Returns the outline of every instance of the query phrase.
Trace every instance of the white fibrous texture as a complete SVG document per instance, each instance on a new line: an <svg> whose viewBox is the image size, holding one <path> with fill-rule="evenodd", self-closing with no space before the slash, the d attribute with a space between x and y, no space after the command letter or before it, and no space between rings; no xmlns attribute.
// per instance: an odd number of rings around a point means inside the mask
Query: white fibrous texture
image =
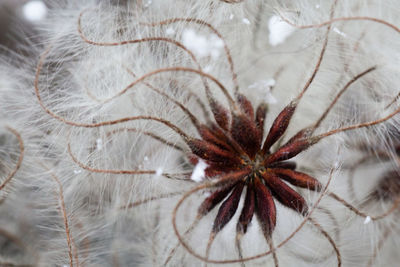
<svg viewBox="0 0 400 267"><path fill-rule="evenodd" d="M396 252L399 238L400 168L399 94L400 90L400 25L398 1L340 1L221 1L217 0L89 1L73 1L52 2L45 20L38 22L37 35L21 37L20 53L1 52L0 83L0 266L11 266L395 266L400 259ZM251 172L235 180L230 178L245 170Z"/></svg>

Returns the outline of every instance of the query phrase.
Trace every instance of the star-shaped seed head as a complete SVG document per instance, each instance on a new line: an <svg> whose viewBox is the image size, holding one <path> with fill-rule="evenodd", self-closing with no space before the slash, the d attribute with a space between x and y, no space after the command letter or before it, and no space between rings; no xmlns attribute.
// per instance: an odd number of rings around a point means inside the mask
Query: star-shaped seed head
<svg viewBox="0 0 400 267"><path fill-rule="evenodd" d="M273 123L263 144L264 128L264 122L267 112L266 104L259 105L255 112L251 102L243 95L238 94L237 99L237 109L230 113L216 102L211 102L211 107L217 124L202 125L200 133L202 139L192 139L187 142L193 154L207 163L206 173L209 179L229 178L223 187L215 191L203 201L199 208L198 213L200 219L222 202L216 216L212 230L214 236L231 220L238 208L242 193L246 190L244 204L237 225L237 234L245 234L255 212L258 219L265 238L270 239L276 224L276 214L275 199L285 206L303 215L307 213L307 204L303 197L288 185L288 183L295 186L317 191L321 189L321 184L314 178L304 173L295 171L296 164L288 160L315 143L309 136L307 129L301 131L273 153L270 152L271 148L282 136L285 132L296 107L296 103L291 103L281 111Z"/></svg>

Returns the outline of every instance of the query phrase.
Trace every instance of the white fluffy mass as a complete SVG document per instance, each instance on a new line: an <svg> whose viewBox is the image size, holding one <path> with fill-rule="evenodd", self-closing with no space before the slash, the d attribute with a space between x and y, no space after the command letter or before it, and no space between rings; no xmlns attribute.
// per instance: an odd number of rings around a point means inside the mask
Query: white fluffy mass
<svg viewBox="0 0 400 267"><path fill-rule="evenodd" d="M399 111L400 1L363 0L337 1L305 0L288 1L216 0L49 0L48 14L25 36L16 24L16 52L0 48L0 266L167 266L199 266L220 267L287 266L310 267L395 266L400 260L397 245L400 239L399 221L400 185L399 169L400 125ZM313 189L303 179L314 177L326 190ZM281 180L277 187L271 186L268 174L275 171ZM270 148L257 147L268 137L277 139ZM257 207L272 205L273 200L277 217ZM255 213L245 229L241 223L253 208ZM233 178L236 173L248 169L252 174ZM279 157L279 162L268 163L272 154ZM295 208L298 199L308 210ZM292 23L294 27L280 19L282 14ZM268 226L271 234L262 230Z"/></svg>
<svg viewBox="0 0 400 267"><path fill-rule="evenodd" d="M290 25L286 22L282 20L280 16L275 15L270 18L268 23L269 35L269 41L270 45L275 46L276 46L285 42L285 41L289 36L293 34L296 29L296 28Z"/></svg>
<svg viewBox="0 0 400 267"><path fill-rule="evenodd" d="M182 43L190 50L199 58L202 58L210 56L214 59L217 59L220 55L220 51L223 46L223 41L219 37L214 34L208 35L208 36L198 33L193 29L190 28L183 31L182 36Z"/></svg>

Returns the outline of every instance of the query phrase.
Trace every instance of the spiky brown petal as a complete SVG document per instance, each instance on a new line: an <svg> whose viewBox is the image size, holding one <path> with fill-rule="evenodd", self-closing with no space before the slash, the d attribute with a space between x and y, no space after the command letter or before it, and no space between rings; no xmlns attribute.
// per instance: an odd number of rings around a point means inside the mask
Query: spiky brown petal
<svg viewBox="0 0 400 267"><path fill-rule="evenodd" d="M289 105L284 108L281 112L275 119L270 129L266 139L263 146L262 151L265 155L266 154L274 143L283 135L287 128L297 106L296 104L290 103Z"/></svg>
<svg viewBox="0 0 400 267"><path fill-rule="evenodd" d="M276 175L269 172L262 173L262 177L265 181L265 182L268 187L272 192L272 193L279 202L285 206L294 210L304 215L307 214L308 208L307 204L303 197L289 186L286 184L278 177Z"/></svg>
<svg viewBox="0 0 400 267"><path fill-rule="evenodd" d="M198 215L200 216L204 216L210 211L226 197L232 190L236 183L235 184L227 186L227 187L220 189L214 192L208 197L204 200L198 209Z"/></svg>
<svg viewBox="0 0 400 267"><path fill-rule="evenodd" d="M194 154L203 159L207 161L211 161L213 163L227 167L241 165L240 159L230 152L219 147L209 142L203 140L197 139L192 139L187 142L193 154Z"/></svg>
<svg viewBox="0 0 400 267"><path fill-rule="evenodd" d="M257 107L256 113L255 117L256 116L255 120L257 128L259 129L261 138L263 137L264 133L264 123L268 109L267 104L263 103Z"/></svg>
<svg viewBox="0 0 400 267"><path fill-rule="evenodd" d="M253 187L251 183L247 184L247 189L245 201L242 210L237 226L237 232L240 233L245 234L247 231L248 226L251 221L254 214L255 208L255 193Z"/></svg>
<svg viewBox="0 0 400 267"><path fill-rule="evenodd" d="M211 101L210 103L210 107L213 114L215 120L220 127L226 131L229 131L229 120L230 118L228 110L225 108L219 103L215 101Z"/></svg>
<svg viewBox="0 0 400 267"><path fill-rule="evenodd" d="M226 142L226 140L225 136L221 136L221 133L211 129L208 127L204 125L201 125L199 129L200 136L201 136L203 140L207 141L216 145L225 150L233 152L234 151L232 147Z"/></svg>
<svg viewBox="0 0 400 267"><path fill-rule="evenodd" d="M275 168L270 170L271 172L275 174L280 178L288 182L293 185L300 187L310 189L308 190L320 191L323 187L321 183L319 181L312 177L304 173L295 171L293 170L282 168Z"/></svg>
<svg viewBox="0 0 400 267"><path fill-rule="evenodd" d="M271 168L279 168L295 170L297 166L296 162L292 161L280 161L282 162L277 162L273 163L267 167Z"/></svg>
<svg viewBox="0 0 400 267"><path fill-rule="evenodd" d="M259 132L254 121L249 119L246 115L242 114L234 114L232 120L231 134L234 139L241 147L245 151L249 157L253 158L258 151L261 144L260 143L261 138L260 137Z"/></svg>
<svg viewBox="0 0 400 267"><path fill-rule="evenodd" d="M218 213L214 221L212 232L217 233L231 220L235 213L238 207L238 206L244 186L244 182L240 181L234 188L232 192L228 198L224 201L218 211Z"/></svg>
<svg viewBox="0 0 400 267"><path fill-rule="evenodd" d="M257 176L254 180L254 185L256 205L256 214L260 224L262 230L264 235L267 239L271 237L276 224L276 209L274 201L270 191L261 181Z"/></svg>
<svg viewBox="0 0 400 267"><path fill-rule="evenodd" d="M240 94L239 94L237 98L239 104L243 112L247 115L250 120L254 120L254 111L253 107L251 103L244 95Z"/></svg>
<svg viewBox="0 0 400 267"><path fill-rule="evenodd" d="M264 163L263 163L266 167L270 164L275 162L280 161L286 160L294 157L300 153L307 149L311 146L316 143L314 139L310 139L308 138L306 139L301 139L286 143L286 144L281 147L275 152L265 159Z"/></svg>

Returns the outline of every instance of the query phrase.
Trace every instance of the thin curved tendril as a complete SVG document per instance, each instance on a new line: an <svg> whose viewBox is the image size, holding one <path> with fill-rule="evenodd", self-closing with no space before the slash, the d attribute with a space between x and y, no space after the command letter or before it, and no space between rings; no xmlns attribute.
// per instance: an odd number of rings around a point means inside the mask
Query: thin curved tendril
<svg viewBox="0 0 400 267"><path fill-rule="evenodd" d="M41 70L43 66L44 60L47 55L50 51L50 47L41 55L36 72L34 84L35 88L35 93L40 105L44 111L54 118L66 124L77 127L93 128L117 124L129 121L138 120L148 120L157 121L165 125L176 132L186 141L191 138L179 128L168 121L164 120L160 118L148 116L142 116L126 117L115 120L105 121L97 123L82 123L71 121L67 119L56 114L44 105L39 90L39 78ZM122 92L126 92L126 91L147 78L156 74L166 72L176 72L180 71L193 73L198 74L204 77L208 78L217 84L230 101L232 106L236 106L236 104L229 94L225 87L215 78L212 76L195 69L188 68L182 67L174 67L168 68L159 69L144 75L139 78L126 87Z"/></svg>
<svg viewBox="0 0 400 267"><path fill-rule="evenodd" d="M7 127L5 128L13 134L14 134L17 139L18 139L19 147L19 157L15 167L14 168L4 181L0 184L0 191L10 182L20 168L21 167L24 156L24 143L22 138L18 131L10 127Z"/></svg>
<svg viewBox="0 0 400 267"><path fill-rule="evenodd" d="M391 232L389 227L387 227L384 232L383 235L378 244L377 247L375 247L373 254L369 260L367 264L367 267L372 267L377 257L378 253L382 248L385 242L389 237Z"/></svg>
<svg viewBox="0 0 400 267"><path fill-rule="evenodd" d="M170 142L159 136L151 132L145 131L139 130L141 129L131 128L120 128L107 133L107 137L109 137L112 135L123 132L139 132L139 133L150 137L160 142L165 145L180 151L184 152L185 150L184 148L174 143Z"/></svg>
<svg viewBox="0 0 400 267"><path fill-rule="evenodd" d="M311 76L308 80L300 93L296 98L294 101L297 102L300 100L310 86L319 70L321 64L324 57L328 42L329 38L329 34L331 27L332 26L328 25L325 35L325 37L321 52L320 53L317 63ZM335 0L331 8L330 18L331 17L332 18L333 17L335 8L338 0Z"/></svg>
<svg viewBox="0 0 400 267"><path fill-rule="evenodd" d="M327 116L339 99L343 94L352 84L365 75L375 70L376 70L376 66L374 66L360 73L351 79L339 92L336 96L334 100L331 102L329 106L321 116L318 120L313 127L313 129L317 129L323 121Z"/></svg>
<svg viewBox="0 0 400 267"><path fill-rule="evenodd" d="M306 255L299 254L298 252L293 250L288 251L292 254L297 258L299 258L306 262L312 263L313 264L325 262L326 260L330 258L335 251L326 255L322 256L319 256L317 260L314 257ZM320 211L324 213L330 218L334 225L336 230L337 229L339 229L339 224L337 220L332 213L327 209L320 207L316 208ZM339 231L337 230L335 232L335 240L339 240Z"/></svg>
<svg viewBox="0 0 400 267"><path fill-rule="evenodd" d="M395 103L396 103L399 98L400 100L400 92L395 96L397 97L393 97L395 98L386 106L385 105L385 109L387 109Z"/></svg>
<svg viewBox="0 0 400 267"><path fill-rule="evenodd" d="M273 259L275 267L279 267L278 258L276 253L276 249L273 243L272 237L270 238L268 238L267 241L269 248L272 251Z"/></svg>
<svg viewBox="0 0 400 267"><path fill-rule="evenodd" d="M178 248L181 244L179 241L176 246L172 249L171 250L169 254L167 259L165 260L164 265L166 266L168 263L172 258ZM185 232L183 235L185 236L192 232L196 226L197 226L200 221L200 219L196 219L189 227Z"/></svg>
<svg viewBox="0 0 400 267"><path fill-rule="evenodd" d="M388 216L392 213L397 209L399 208L400 204L400 196L396 198L393 205L386 211L379 215L373 216L371 216L359 210L349 203L334 193L330 191L327 195L334 199L342 204L357 215L364 218L369 217L371 220L376 221L382 219Z"/></svg>
<svg viewBox="0 0 400 267"><path fill-rule="evenodd" d="M239 87L237 79L237 74L235 71L233 60L230 51L224 38L221 33L217 30L210 24L205 21L199 19L193 18L174 18L170 19L155 23L142 23L140 24L152 26L162 25L166 25L178 22L180 21L191 22L208 27L211 31L221 39L223 43L226 56L230 67L230 71L232 75L232 79L234 83L235 94L237 94L239 90Z"/></svg>
<svg viewBox="0 0 400 267"><path fill-rule="evenodd" d="M144 81L143 84L158 94L166 98L172 102L176 105L188 116L190 120L197 129L201 128L200 127L200 123L196 116L180 102L176 100L164 92L163 92L159 89L155 87L149 83ZM127 69L128 73L129 73L134 77L136 77L136 75L129 69Z"/></svg>
<svg viewBox="0 0 400 267"><path fill-rule="evenodd" d="M364 16L344 17L338 18L334 18L324 22L318 24L302 25L298 25L292 22L280 13L280 17L282 20L290 25L299 29L318 28L326 26L329 26L335 22L344 21L351 21L362 20L371 21L388 26L397 32L400 33L400 28L384 20L372 17Z"/></svg>
<svg viewBox="0 0 400 267"><path fill-rule="evenodd" d="M151 174L157 174L157 170L119 170L101 169L93 168L89 166L86 165L77 159L75 155L72 152L70 143L69 142L67 148L70 156L73 161L81 168L91 172L97 173L116 174L132 175ZM161 175L167 178L171 179L184 180L188 180L185 178L180 178L182 179L176 178L172 178L172 177L180 175L178 174L162 173Z"/></svg>
<svg viewBox="0 0 400 267"><path fill-rule="evenodd" d="M78 19L78 31L79 35L83 41L89 44L99 46L117 46L138 43L142 42L157 41L162 41L173 44L187 52L196 64L200 72L202 71L201 65L198 63L197 59L192 52L188 49L181 43L175 40L163 37L151 37L133 40L130 40L118 42L97 42L90 40L83 34L81 24L81 20L83 13L87 11L87 9L81 12ZM207 97L209 101L213 100L211 93L206 81L202 75L202 79L204 84ZM229 103L233 106L235 106L235 104L228 92L223 90L227 98ZM236 78L236 74L234 74L233 80L237 79ZM123 94L125 90L123 90L119 93ZM112 100L114 98L110 98L106 101ZM226 50L230 56L229 49L227 50ZM233 67L233 60L231 65ZM220 34L218 35L223 37ZM120 95L116 95L116 97Z"/></svg>
<svg viewBox="0 0 400 267"><path fill-rule="evenodd" d="M303 88L300 92L295 99L293 99L287 107L291 106L292 108L296 109L300 101L312 83L318 72L321 64L324 57L328 42L329 38L329 34L331 26L329 25L326 31L325 36L324 43L323 43L321 51L319 55L318 60L310 77L307 81ZM270 143L269 145L266 139L265 141L262 150L263 154L266 155L269 149ZM336 5L338 0L335 0L333 4L332 4L330 16L331 17L333 16ZM293 111L292 115L295 112ZM284 132L283 135L285 134Z"/></svg>
<svg viewBox="0 0 400 267"><path fill-rule="evenodd" d="M355 172L358 167L368 161L372 156L373 155L368 155L363 157L356 162L354 164L349 171L348 188L350 194L357 203L359 200L357 198L354 186Z"/></svg>
<svg viewBox="0 0 400 267"><path fill-rule="evenodd" d="M63 187L60 181L56 175L52 172L50 170L48 167L41 163L39 163L42 167L48 171L50 171L51 176L57 184L59 189L58 196L59 196L61 213L62 213L65 229L68 248L68 253L70 260L70 266L72 267L74 266L73 261L75 258L75 262L78 267L79 265L78 255L76 249L76 245L71 235L70 230L68 218L65 205L64 195L63 191ZM74 243L75 251L75 253L73 253L72 243Z"/></svg>
<svg viewBox="0 0 400 267"><path fill-rule="evenodd" d="M195 252L183 239L177 227L176 220L176 215L178 210L185 200L191 195L196 192L206 188L215 187L224 182L231 180L222 178L214 183L209 183L198 186L186 193L178 202L175 207L173 211L172 219L172 223L175 234L181 244L190 254L199 259L205 262L219 264L227 264L244 262L257 259L271 254L274 251L270 250L263 253L241 259L221 260L215 260L209 259ZM320 195L312 207L297 228L281 242L275 247L275 250L283 246L284 245L297 234L306 223L322 199L325 195L328 187L332 179L334 169L331 169L328 180Z"/></svg>
<svg viewBox="0 0 400 267"><path fill-rule="evenodd" d="M151 197L141 200L130 203L126 205L120 207L120 209L128 209L132 208L145 204L149 202L166 198L168 198L183 194L183 192L172 192L174 193L170 193L159 195L160 196Z"/></svg>
<svg viewBox="0 0 400 267"><path fill-rule="evenodd" d="M307 219L321 232L324 237L328 239L329 242L332 246L336 254L338 265L336 266L340 267L342 264L341 259L341 255L339 250L335 242L334 241L327 232L323 229L321 225L312 218L310 217Z"/></svg>
<svg viewBox="0 0 400 267"><path fill-rule="evenodd" d="M362 123L355 125L348 126L332 130L321 134L314 137L316 140L320 140L321 139L337 133L343 132L356 129L361 128L372 126L383 122L390 119L394 116L398 114L400 111L400 107L393 112L386 116L380 119L373 121Z"/></svg>

